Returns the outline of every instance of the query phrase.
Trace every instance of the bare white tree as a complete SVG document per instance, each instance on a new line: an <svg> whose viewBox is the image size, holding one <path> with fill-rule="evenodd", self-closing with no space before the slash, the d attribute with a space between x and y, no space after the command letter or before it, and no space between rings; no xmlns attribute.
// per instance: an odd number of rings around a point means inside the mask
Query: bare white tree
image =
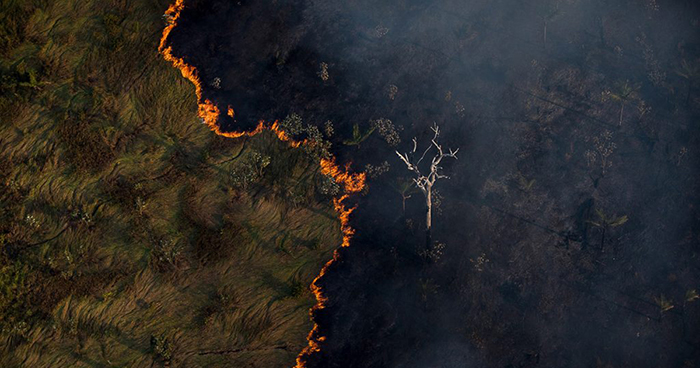
<svg viewBox="0 0 700 368"><path fill-rule="evenodd" d="M413 164L411 160L416 152L418 147L417 139L413 137L413 148L410 154L406 153L402 154L396 150L396 153L399 157L407 166L408 170L412 171L416 176L413 180L414 184L421 190L425 197L427 210L426 221L427 230L430 231L432 223L432 190L433 186L438 179L447 179L449 177L440 173L442 167L439 166L443 158L448 157L457 159L456 155L460 148L455 150L449 149L447 153L443 152L443 147L437 142L440 132L438 124L434 124L431 129L434 133L431 143L426 149L418 160ZM419 166L429 152L434 146L437 150L429 166L429 173L424 176L421 172Z"/></svg>

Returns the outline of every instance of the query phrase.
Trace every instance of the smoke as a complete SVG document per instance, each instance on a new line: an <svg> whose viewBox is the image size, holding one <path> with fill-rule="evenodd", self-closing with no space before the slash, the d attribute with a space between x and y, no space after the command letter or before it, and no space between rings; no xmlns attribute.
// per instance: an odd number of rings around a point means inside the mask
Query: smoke
<svg viewBox="0 0 700 368"><path fill-rule="evenodd" d="M693 262L699 243L698 197L699 103L692 79L682 77L683 61L697 66L699 10L694 2L620 1L352 1L199 1L185 2L179 26L171 32L173 52L197 68L203 89L199 100L209 101L223 112L231 105L236 113L218 118L221 131L253 130L260 120L273 121L297 112L305 122L323 128L328 120L334 125L333 148L339 166L351 161L354 168L390 163L390 172L369 180L369 191L358 199L350 224L356 233L351 247L340 250L338 259L317 282L329 300L315 318L326 339L309 359L309 367L386 367L677 366L697 364L698 306L685 300L688 291L699 287L700 272ZM458 161L445 163L444 172L452 177L436 185L442 199L435 218L431 241L444 244L444 254L426 257L423 197L414 192L404 213L396 183L409 175L391 147L377 132L358 144L347 145L356 124L363 133L382 117L401 129L400 151L410 150L412 136L427 142L433 121L441 126L444 146L461 149ZM618 91L626 80L634 91ZM205 87L220 79L219 88ZM663 311L666 299L674 308Z"/></svg>

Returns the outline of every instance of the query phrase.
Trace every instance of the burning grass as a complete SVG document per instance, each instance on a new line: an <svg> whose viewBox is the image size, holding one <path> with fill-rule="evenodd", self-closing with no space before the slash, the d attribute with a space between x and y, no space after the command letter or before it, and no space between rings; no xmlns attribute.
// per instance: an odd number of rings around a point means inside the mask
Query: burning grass
<svg viewBox="0 0 700 368"><path fill-rule="evenodd" d="M307 343L304 337L312 327L307 312L317 301L308 286L343 237L331 199L320 194L316 186L324 170L289 139L274 123L247 134L222 133L213 125L212 114L219 113L206 102L192 103L192 89L154 52L162 26L161 5L148 2L22 2L22 37L5 45L2 68L34 75L3 86L0 107L3 122L0 126L0 237L3 293L0 302L1 365L34 367L115 365L136 367L168 364L178 366L289 366ZM243 138L222 142L210 129L224 136ZM274 157L266 165L259 164L259 157ZM201 89L195 82L195 93L201 101ZM246 185L232 177L243 175Z"/></svg>
<svg viewBox="0 0 700 368"><path fill-rule="evenodd" d="M184 59L175 55L172 46L168 46L169 36L176 26L184 6L184 0L177 0L165 11L169 23L163 32L159 47L160 52L166 60L172 63L175 68L179 70L183 77L190 81L194 85L198 106L198 115L204 124L218 135L230 138L237 138L247 136L254 136L267 129L273 132L280 141L288 143L290 147L313 146L319 142L311 140L296 141L275 122L267 127L262 120L253 131L243 131L223 132L220 127L220 109L215 103L203 96L203 85L196 68L186 63ZM334 157L328 157L320 156L319 168L322 174L330 177L343 187L345 194L333 199L333 205L339 217L341 224L340 228L343 235L341 247L348 247L355 230L349 225L350 215L355 208L347 208L344 202L350 194L359 192L365 188L366 182L366 177L364 173L351 173L348 163L344 170L336 163ZM307 366L305 362L308 356L320 350L320 343L326 339L320 332L318 325L314 324L313 328L308 336L308 345L299 354L296 361L296 368ZM327 299L317 282L326 272L329 266L338 259L339 253L335 250L332 258L324 265L320 273L311 284L310 288L316 299L316 303L310 311L312 318L315 311L324 308ZM232 120L235 116L234 108L227 106L227 114Z"/></svg>

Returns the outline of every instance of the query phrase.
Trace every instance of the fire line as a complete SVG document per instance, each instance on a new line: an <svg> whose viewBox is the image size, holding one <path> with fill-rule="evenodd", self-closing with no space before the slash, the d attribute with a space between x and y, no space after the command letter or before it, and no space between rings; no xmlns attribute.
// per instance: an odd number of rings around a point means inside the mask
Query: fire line
<svg viewBox="0 0 700 368"><path fill-rule="evenodd" d="M218 106L210 100L203 97L203 85L196 68L186 63L184 59L174 55L172 46L167 46L169 35L175 27L184 7L184 0L176 0L165 12L170 21L163 31L158 50L173 66L181 72L182 76L194 85L198 106L198 115L202 120L215 134L230 138L236 138L246 136L253 136L265 130L269 130L275 133L280 141L286 142L292 147L298 147L310 143L306 141L295 141L284 132L276 121L269 125L262 121L251 131L240 131L226 132L222 131L218 123L221 112ZM343 187L345 194L333 199L333 206L339 216L341 232L344 236L340 247L348 247L355 231L350 225L350 216L356 207L347 208L344 202L351 194L361 192L366 186L366 174L362 172L356 173L349 173L349 163L343 168L336 164L335 160L332 156L330 159L322 158L319 162L321 173L331 177ZM321 334L318 324L315 323L307 338L309 344L297 356L295 368L305 368L308 357L321 350L320 344L327 339ZM319 274L311 283L310 288L316 299L316 303L309 312L312 320L315 312L324 309L328 300L317 283L326 273L330 266L340 258L337 248L332 257L321 269ZM235 114L233 107L228 106L226 113L229 117L234 118Z"/></svg>

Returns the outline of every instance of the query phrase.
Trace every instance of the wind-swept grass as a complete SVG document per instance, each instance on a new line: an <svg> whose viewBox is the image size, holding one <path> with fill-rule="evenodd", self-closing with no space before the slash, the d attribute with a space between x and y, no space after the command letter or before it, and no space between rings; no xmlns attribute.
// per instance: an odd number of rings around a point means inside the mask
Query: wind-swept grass
<svg viewBox="0 0 700 368"><path fill-rule="evenodd" d="M328 199L316 187L320 175L316 163L301 150L292 149L270 132L236 140L218 137L197 120L194 90L156 51L167 1L3 1L0 22L0 220L0 366L73 367L174 365L179 366L291 366L311 327L307 311L315 301L307 287L342 239L336 215Z"/></svg>

